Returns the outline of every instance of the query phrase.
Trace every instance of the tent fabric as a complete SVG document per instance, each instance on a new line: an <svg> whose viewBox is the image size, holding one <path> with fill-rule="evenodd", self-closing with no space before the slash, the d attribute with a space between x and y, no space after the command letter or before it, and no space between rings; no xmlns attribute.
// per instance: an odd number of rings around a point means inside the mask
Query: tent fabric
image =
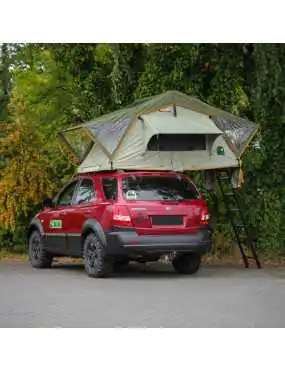
<svg viewBox="0 0 285 371"><path fill-rule="evenodd" d="M104 146L111 155L117 147L121 138L124 134L129 124L127 117L118 121L110 123L96 123L88 125L88 128L91 132Z"/></svg>
<svg viewBox="0 0 285 371"><path fill-rule="evenodd" d="M248 120L237 117L229 113L209 105L197 99L176 91L170 91L138 101L129 106L102 116L90 122L65 130L62 134L73 150L80 162L79 171L86 171L90 169L128 168L152 169L157 168L184 168L190 169L230 167L236 167L243 152L258 129L257 125ZM207 138L207 151L181 152L174 153L160 152L152 153L147 150L147 145L152 136L162 134L173 134L175 140L175 134L204 134ZM225 149L224 156L217 156L215 152L220 145ZM93 146L89 144L91 139L95 142Z"/></svg>
<svg viewBox="0 0 285 371"><path fill-rule="evenodd" d="M185 120L191 121L191 133L196 134L221 134L224 132L215 125L213 125L213 121L206 116L183 108L177 107L177 116L175 117L167 112L162 112L158 111L150 113L146 115L141 116L145 123L151 122L152 127L158 132L173 134L179 133L184 134L189 132L189 127L185 125ZM166 127L165 123L166 119L169 124Z"/></svg>
<svg viewBox="0 0 285 371"><path fill-rule="evenodd" d="M211 147L206 150L176 152L166 151L147 151L148 141L155 135L159 134L158 130L153 128L151 118L147 121L147 114L145 121L137 120L129 127L128 131L111 159L104 154L100 154L94 146L86 159L79 166L78 172L82 172L111 169L111 164L113 169L128 169L133 170L137 169L146 170L174 170L178 171L207 169L229 167L237 167L238 163L235 156L221 135L212 134L215 138L215 142L212 151L213 155L211 155ZM223 146L225 153L224 157L216 155L216 147ZM192 133L191 125L188 125L188 133ZM176 139L176 135L173 132L173 143ZM209 137L208 144L211 146L212 142ZM186 128L183 133L187 134ZM177 117L179 117L179 108ZM165 124L167 132L168 127ZM162 126L159 130L163 130ZM93 163L96 167L92 167Z"/></svg>

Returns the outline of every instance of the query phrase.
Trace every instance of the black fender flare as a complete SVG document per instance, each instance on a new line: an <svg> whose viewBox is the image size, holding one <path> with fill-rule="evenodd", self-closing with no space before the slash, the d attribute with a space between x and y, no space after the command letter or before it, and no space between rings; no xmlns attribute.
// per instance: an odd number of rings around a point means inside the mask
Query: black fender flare
<svg viewBox="0 0 285 371"><path fill-rule="evenodd" d="M105 233L102 227L98 221L94 219L90 219L86 221L85 222L83 226L81 235L82 237L85 236L88 231L91 231L97 235L101 242L106 248L107 244L107 241Z"/></svg>
<svg viewBox="0 0 285 371"><path fill-rule="evenodd" d="M39 231L42 237L44 234L44 230L41 222L38 218L34 217L31 221L28 227L27 233L26 236L28 241L30 236L31 232L36 229L39 230Z"/></svg>

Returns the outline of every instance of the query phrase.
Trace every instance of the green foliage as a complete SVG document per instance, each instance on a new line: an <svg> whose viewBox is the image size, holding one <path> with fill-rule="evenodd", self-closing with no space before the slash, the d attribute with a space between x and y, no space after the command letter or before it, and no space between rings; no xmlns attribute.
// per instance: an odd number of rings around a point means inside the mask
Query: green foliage
<svg viewBox="0 0 285 371"><path fill-rule="evenodd" d="M196 96L213 105L218 106L235 114L248 117L261 125L259 140L260 148L249 147L243 158L243 167L245 171L245 183L241 192L246 206L245 216L250 224L254 226L258 237L258 246L265 252L283 252L285 247L285 147L284 124L285 72L283 67L285 63L285 46L281 44L84 44L16 44L7 46L2 45L0 60L0 120L15 123L14 140L5 128L0 137L15 144L8 146L8 150L0 149L0 181L9 183L3 194L15 205L20 196L29 189L32 196L20 203L20 214L11 206L8 211L0 200L0 214L3 220L9 215L10 224L0 230L0 240L15 244L20 239L28 219L36 209L43 192L37 197L33 195L37 183L29 182L24 186L20 186L24 171L29 171L21 161L25 158L34 159L35 172L45 186L51 192L60 186L73 174L74 168L60 148L56 135L60 129L85 121L131 103L135 100L170 89L174 89ZM217 221L215 238L218 245L230 245L230 231L223 208L220 203L221 219ZM16 172L21 163L17 185L12 186L9 169L15 167ZM196 181L203 187L203 174L195 174ZM13 85L11 91L11 70ZM214 217L216 212L212 203Z"/></svg>
<svg viewBox="0 0 285 371"><path fill-rule="evenodd" d="M161 93L166 90L179 90L189 94L196 95L199 91L198 87L201 79L201 72L199 69L199 45L193 44L150 44L145 46L144 55L145 64L144 65L144 69L141 75L135 92L136 98L140 98Z"/></svg>
<svg viewBox="0 0 285 371"><path fill-rule="evenodd" d="M7 44L1 44L0 47L0 121L3 121L8 119L8 107L7 109L10 89L11 75L9 70L10 64L10 57Z"/></svg>
<svg viewBox="0 0 285 371"><path fill-rule="evenodd" d="M29 219L44 197L51 196L70 175L72 168L66 156L63 156L61 149L56 143L56 132L69 124L69 109L72 109L72 96L68 82L61 80L50 52L36 48L33 52L29 49L29 62L32 58L33 64L25 64L24 69L21 64L14 67L13 80L13 88L9 103L10 115L12 122L7 125L1 125L2 133L0 147L0 159L4 159L1 167L0 190L0 224L7 233L2 233L2 244L9 244L22 238Z"/></svg>
<svg viewBox="0 0 285 371"><path fill-rule="evenodd" d="M250 57L254 74L248 85L249 97L253 119L260 123L261 127L260 143L261 147L258 152L253 150L245 156L245 167L248 172L248 183L244 189L246 193L252 222L256 226L259 239L259 246L266 251L275 251L284 252L285 246L285 235L284 231L285 213L284 203L285 195L285 156L284 119L285 75L283 67L285 60L285 49L283 45L271 44L258 44L254 46Z"/></svg>

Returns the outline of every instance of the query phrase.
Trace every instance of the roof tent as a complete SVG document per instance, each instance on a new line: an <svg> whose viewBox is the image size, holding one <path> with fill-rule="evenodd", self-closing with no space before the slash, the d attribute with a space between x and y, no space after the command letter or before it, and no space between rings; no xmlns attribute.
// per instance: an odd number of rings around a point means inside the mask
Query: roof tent
<svg viewBox="0 0 285 371"><path fill-rule="evenodd" d="M67 146L71 154L75 156L79 164L77 171L81 173L93 171L111 170L115 169L168 170L184 171L189 170L205 170L240 166L240 157L258 130L258 125L206 104L197 99L176 91L169 91L162 94L140 100L129 106L86 123L63 131L60 136Z"/></svg>

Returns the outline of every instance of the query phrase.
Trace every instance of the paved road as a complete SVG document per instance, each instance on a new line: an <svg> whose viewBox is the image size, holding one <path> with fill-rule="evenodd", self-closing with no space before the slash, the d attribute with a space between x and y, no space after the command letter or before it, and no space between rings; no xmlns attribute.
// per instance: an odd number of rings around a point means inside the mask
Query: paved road
<svg viewBox="0 0 285 371"><path fill-rule="evenodd" d="M285 269L279 268L252 270L219 267L203 267L196 277L182 277L175 274L170 266L135 266L127 268L122 272L111 278L102 280L91 279L87 277L81 265L56 266L50 270L37 270L30 267L28 263L11 263L0 261L0 327L285 327Z"/></svg>

